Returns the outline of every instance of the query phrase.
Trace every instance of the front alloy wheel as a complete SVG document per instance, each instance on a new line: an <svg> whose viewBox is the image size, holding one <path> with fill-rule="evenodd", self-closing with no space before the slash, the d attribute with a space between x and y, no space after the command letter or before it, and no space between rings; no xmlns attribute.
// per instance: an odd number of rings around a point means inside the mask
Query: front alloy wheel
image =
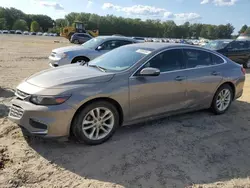
<svg viewBox="0 0 250 188"><path fill-rule="evenodd" d="M111 131L113 129L114 125L114 115L109 109L102 107L97 107L99 108L95 108L92 110L84 117L82 125L82 130L85 136L90 139L97 140L105 138Z"/></svg>
<svg viewBox="0 0 250 188"><path fill-rule="evenodd" d="M88 105L81 110L76 116L72 124L72 132L78 141L83 142L90 145L95 145L100 144L104 142L110 138L118 127L119 125L119 114L115 106L108 102L104 101L99 101Z"/></svg>

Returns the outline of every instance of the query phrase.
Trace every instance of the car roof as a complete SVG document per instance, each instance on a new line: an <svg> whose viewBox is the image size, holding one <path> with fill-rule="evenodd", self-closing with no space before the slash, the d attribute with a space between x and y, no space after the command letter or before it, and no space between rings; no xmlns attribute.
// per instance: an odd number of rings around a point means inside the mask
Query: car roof
<svg viewBox="0 0 250 188"><path fill-rule="evenodd" d="M133 41L137 41L133 39L128 37L120 36L98 36L98 38L101 38L106 40L107 39L121 40L126 40Z"/></svg>
<svg viewBox="0 0 250 188"><path fill-rule="evenodd" d="M199 48L201 47L197 47L192 45L185 44L175 43L166 43L150 42L146 42L144 43L140 43L132 44L132 46L140 48L145 48L149 49L156 50L167 48L174 47L192 47Z"/></svg>
<svg viewBox="0 0 250 188"><path fill-rule="evenodd" d="M227 42L231 42L235 40L232 39L219 39L215 40L211 40L214 41L218 41Z"/></svg>

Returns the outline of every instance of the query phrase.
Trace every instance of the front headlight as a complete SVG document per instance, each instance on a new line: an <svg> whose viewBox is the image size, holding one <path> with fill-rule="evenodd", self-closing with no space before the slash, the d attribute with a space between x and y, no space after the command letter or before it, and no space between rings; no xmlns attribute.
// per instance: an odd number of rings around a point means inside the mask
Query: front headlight
<svg viewBox="0 0 250 188"><path fill-rule="evenodd" d="M62 58L66 58L67 56L67 54L65 53L60 53L56 54L57 57Z"/></svg>
<svg viewBox="0 0 250 188"><path fill-rule="evenodd" d="M58 105L63 103L69 99L70 97L70 95L64 96L39 96L33 95L32 97L31 95L30 102L31 102L38 105Z"/></svg>

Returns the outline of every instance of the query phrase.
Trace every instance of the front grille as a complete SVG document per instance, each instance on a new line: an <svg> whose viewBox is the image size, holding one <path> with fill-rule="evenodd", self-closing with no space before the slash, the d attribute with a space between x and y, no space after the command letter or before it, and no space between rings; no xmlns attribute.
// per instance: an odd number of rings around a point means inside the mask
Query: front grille
<svg viewBox="0 0 250 188"><path fill-rule="evenodd" d="M57 56L56 55L56 52L52 52L51 55L53 57Z"/></svg>
<svg viewBox="0 0 250 188"><path fill-rule="evenodd" d="M17 89L15 95L19 98L24 99L30 96L30 95Z"/></svg>
<svg viewBox="0 0 250 188"><path fill-rule="evenodd" d="M13 105L12 105L10 109L9 116L12 117L20 119L23 115L24 110L19 106Z"/></svg>

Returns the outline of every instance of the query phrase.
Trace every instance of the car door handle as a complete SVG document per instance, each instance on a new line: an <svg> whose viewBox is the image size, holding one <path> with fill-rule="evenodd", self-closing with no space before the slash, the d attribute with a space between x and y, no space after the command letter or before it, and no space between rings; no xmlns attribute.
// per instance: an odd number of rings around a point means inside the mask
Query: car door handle
<svg viewBox="0 0 250 188"><path fill-rule="evenodd" d="M178 76L174 79L177 81L182 81L186 79L186 77L184 76Z"/></svg>
<svg viewBox="0 0 250 188"><path fill-rule="evenodd" d="M210 73L212 74L211 75L215 76L220 75L220 72L214 71Z"/></svg>

